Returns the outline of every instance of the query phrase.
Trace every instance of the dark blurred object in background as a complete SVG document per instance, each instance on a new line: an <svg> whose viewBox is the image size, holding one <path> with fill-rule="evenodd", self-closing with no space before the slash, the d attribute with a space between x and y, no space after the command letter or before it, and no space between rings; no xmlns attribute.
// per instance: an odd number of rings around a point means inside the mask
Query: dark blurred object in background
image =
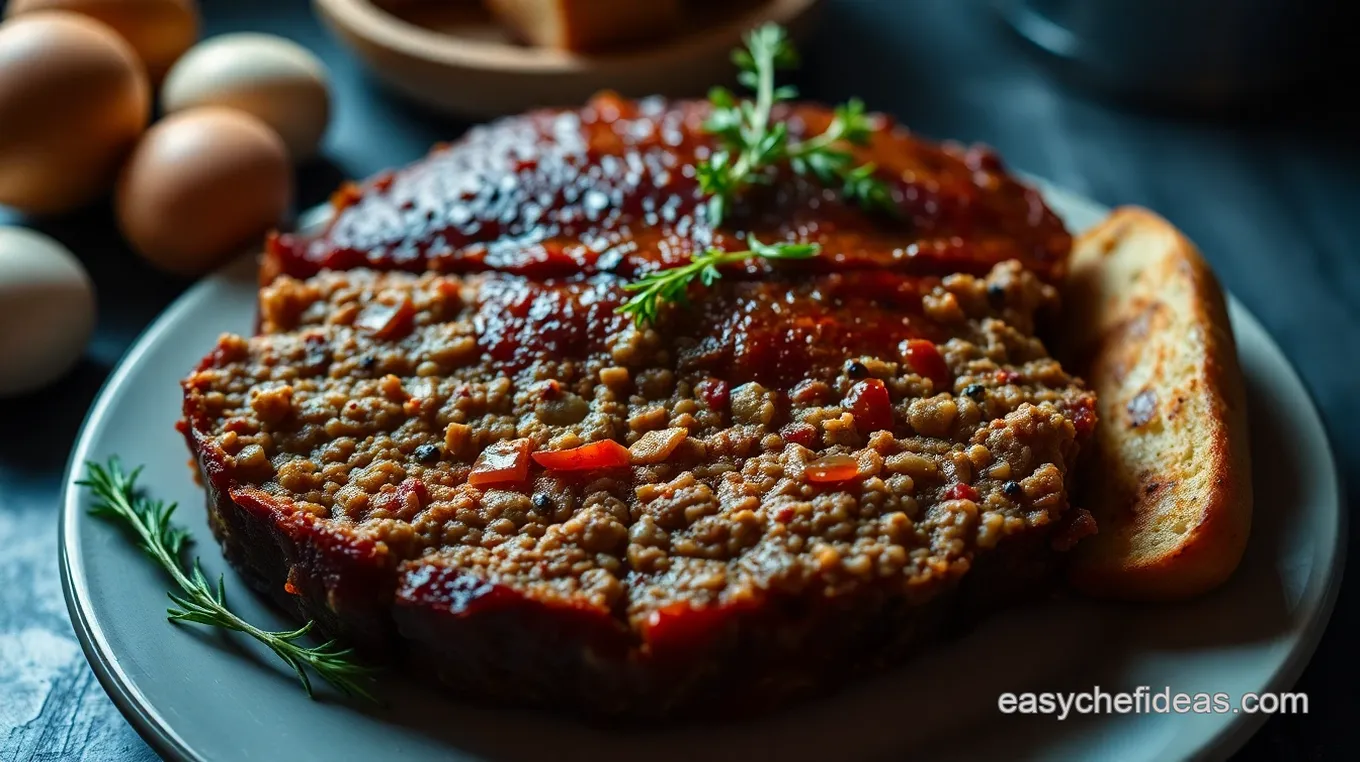
<svg viewBox="0 0 1360 762"><path fill-rule="evenodd" d="M1074 79L1114 95L1157 104L1209 108L1239 106L1277 94L1322 73L1329 65L1328 56L1338 49L1346 26L1338 22L1342 3L1331 0L995 0L1001 15L1019 34L1055 58L1063 72Z"/></svg>

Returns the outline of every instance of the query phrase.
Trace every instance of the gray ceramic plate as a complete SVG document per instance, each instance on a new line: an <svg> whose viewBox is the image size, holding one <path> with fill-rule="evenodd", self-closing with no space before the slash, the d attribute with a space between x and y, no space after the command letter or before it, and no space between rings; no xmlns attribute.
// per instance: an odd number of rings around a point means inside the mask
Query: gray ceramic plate
<svg viewBox="0 0 1360 762"><path fill-rule="evenodd" d="M1227 756L1264 720L1263 714L1114 715L1067 718L1000 715L995 702L1002 691L1103 688L1242 693L1289 689L1313 651L1333 604L1342 566L1342 523L1335 466L1318 416L1298 377L1257 321L1235 302L1231 309L1248 388L1255 460L1256 524L1243 565L1225 589L1184 605L1145 607L1060 601L997 615L965 637L830 697L766 717L708 726L593 728L547 714L488 710L448 700L432 690L391 675L380 688L389 703L385 709L354 708L326 694L310 702L283 665L244 639L164 620L166 580L112 525L87 516L88 496L74 485L81 463L117 454L128 464L146 464L144 483L157 495L184 505L178 519L204 542L197 549L209 574L226 573L228 596L247 620L278 629L290 624L238 582L212 543L183 442L173 429L181 400L177 383L223 331L250 331L255 293L252 263L246 260L191 289L142 336L114 373L93 408L73 453L64 505L61 552L66 597L81 643L102 684L141 734L167 758L196 760L522 760L582 758L604 760L890 759L914 752L924 756L1147 760ZM1049 191L1050 200L1075 230L1094 224L1107 210L1065 193Z"/></svg>

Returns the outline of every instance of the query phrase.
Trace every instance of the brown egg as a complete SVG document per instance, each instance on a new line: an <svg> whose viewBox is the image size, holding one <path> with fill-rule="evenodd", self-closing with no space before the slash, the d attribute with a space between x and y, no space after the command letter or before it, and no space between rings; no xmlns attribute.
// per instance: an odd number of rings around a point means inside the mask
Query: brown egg
<svg viewBox="0 0 1360 762"><path fill-rule="evenodd" d="M158 268L184 275L200 274L227 260L279 222L289 207L292 191L291 159L280 136L255 117L222 107L205 107L183 111L162 119L144 134L120 175L115 195L116 216L128 243Z"/></svg>
<svg viewBox="0 0 1360 762"><path fill-rule="evenodd" d="M112 28L128 41L144 63L153 82L158 82L169 68L197 39L199 19L196 0L11 0L6 9L6 19L35 10L57 10L74 12L96 19Z"/></svg>
<svg viewBox="0 0 1360 762"><path fill-rule="evenodd" d="M60 213L82 205L107 190L119 164L146 125L149 109L149 88L143 68L128 44L103 24L75 14L54 11L35 13L0 25L0 202L34 214Z"/></svg>

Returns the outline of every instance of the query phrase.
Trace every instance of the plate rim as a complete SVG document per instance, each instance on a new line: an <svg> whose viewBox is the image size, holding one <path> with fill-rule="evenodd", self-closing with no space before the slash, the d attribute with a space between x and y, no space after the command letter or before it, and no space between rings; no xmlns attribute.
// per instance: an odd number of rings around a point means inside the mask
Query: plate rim
<svg viewBox="0 0 1360 762"><path fill-rule="evenodd" d="M1280 347L1273 336L1253 313L1231 293L1223 288L1230 313L1239 312L1256 324L1271 347L1283 360L1282 366L1294 383L1305 392L1307 409L1311 412L1322 434L1336 498L1336 522L1331 562L1315 615L1300 630L1300 635L1286 657L1266 681L1260 692L1277 692L1287 690L1294 685L1310 663L1332 617L1344 576L1348 550L1349 514L1344 506L1346 480L1338 466L1331 433L1316 402L1316 394ZM1247 714L1237 712L1192 755L1196 758L1227 758L1244 746L1272 715L1261 713ZM1107 216L1121 207L1105 205L1083 194L1061 187L1042 177L1024 172L1017 172L1028 182L1038 188L1047 201L1058 196L1068 205L1085 208L1090 213Z"/></svg>
<svg viewBox="0 0 1360 762"><path fill-rule="evenodd" d="M135 687L125 671L116 666L117 660L101 628L78 594L77 586L85 587L84 563L73 563L71 549L78 547L78 524L73 515L79 511L80 470L90 447L95 425L105 414L113 399L108 392L122 383L142 356L146 354L179 315L203 300L221 274L234 265L229 264L194 284L159 314L137 337L98 390L93 404L82 421L66 465L60 496L60 512L58 518L58 562L63 597L80 647L98 681L120 712L143 740L162 758L205 762L205 758L175 732L150 702Z"/></svg>
<svg viewBox="0 0 1360 762"><path fill-rule="evenodd" d="M176 732L127 675L85 600L88 594L84 564L73 559L73 550L79 547L80 488L77 484L98 424L115 400L108 392L118 386L182 313L188 312L207 297L227 271L241 266L246 255L195 283L166 308L137 337L99 389L79 429L63 474L58 522L58 563L63 596L79 645L99 683L139 736L162 758L203 762L207 760ZM1338 467L1331 434L1316 402L1316 395L1256 316L1229 293L1229 309L1239 311L1258 326L1271 348L1278 354L1289 377L1306 394L1302 401L1321 433L1335 493L1335 522L1330 563L1314 612L1303 626L1285 658L1262 686L1261 692L1283 691L1296 683L1314 655L1332 617L1345 572L1349 518L1343 506L1345 481ZM1185 758L1225 758L1241 748L1272 715L1236 713L1227 716L1219 729ZM1061 198L1064 203L1103 216L1115 209L1029 173L1020 173L1047 198ZM299 214L300 227L324 222L330 208L324 204Z"/></svg>
<svg viewBox="0 0 1360 762"><path fill-rule="evenodd" d="M1318 598L1316 612L1299 631L1300 635L1286 657L1262 686L1261 693L1286 691L1293 687L1311 662L1331 620L1344 577L1347 558L1350 519L1344 503L1346 493L1343 475L1338 467L1331 434L1316 402L1316 394L1255 315L1229 293L1228 298L1229 308L1241 311L1260 327L1264 336L1285 361L1283 365L1292 379L1305 393L1305 404L1314 416L1326 447L1327 461L1333 476L1332 485L1336 499L1336 520L1331 551L1332 558L1322 590ZM1215 757L1225 759L1240 750L1273 715L1264 713L1238 713L1221 717L1232 717L1193 754L1195 758Z"/></svg>

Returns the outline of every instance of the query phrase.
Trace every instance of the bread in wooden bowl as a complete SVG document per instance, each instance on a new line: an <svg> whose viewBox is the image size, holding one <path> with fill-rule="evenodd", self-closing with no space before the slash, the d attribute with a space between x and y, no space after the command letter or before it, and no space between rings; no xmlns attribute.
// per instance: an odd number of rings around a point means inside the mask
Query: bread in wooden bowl
<svg viewBox="0 0 1360 762"><path fill-rule="evenodd" d="M563 50L580 51L601 50L617 43L639 40L662 35L678 26L681 11L679 0L485 0L486 7L519 38L533 45Z"/></svg>
<svg viewBox="0 0 1360 762"><path fill-rule="evenodd" d="M731 81L734 71L730 53L748 31L770 21L784 26L794 41L813 28L820 0L686 0L672 16L673 0L313 0L319 18L375 75L396 91L437 110L461 117L496 117L544 107L575 105L606 89L632 98L660 94L669 97L702 96L713 84ZM579 47L592 39L588 53L519 43L539 33L523 24L503 23L511 12L527 14L540 11L551 15L540 39ZM612 27L622 16L600 16L598 9L626 5L631 23ZM494 15L484 3L495 2L500 13ZM673 19L669 27L657 29L662 18ZM623 38L604 44L616 32ZM557 38L565 22L565 37Z"/></svg>
<svg viewBox="0 0 1360 762"><path fill-rule="evenodd" d="M1087 464L1077 502L1095 515L1099 533L1078 545L1069 571L1071 584L1087 594L1116 599L1159 601L1189 598L1217 587L1231 575L1243 554L1251 523L1252 497L1244 389L1224 299L1215 277L1192 243L1167 221L1147 210L1126 206L1077 239L1067 289L1067 355L1099 395L1095 461Z"/></svg>

